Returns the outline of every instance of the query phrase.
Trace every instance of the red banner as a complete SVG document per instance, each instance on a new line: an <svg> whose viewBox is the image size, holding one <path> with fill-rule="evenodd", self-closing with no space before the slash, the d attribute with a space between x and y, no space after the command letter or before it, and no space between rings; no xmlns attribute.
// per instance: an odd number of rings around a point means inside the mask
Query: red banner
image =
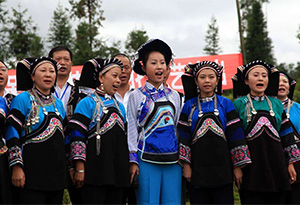
<svg viewBox="0 0 300 205"><path fill-rule="evenodd" d="M180 92L183 92L183 89L181 80L181 76L184 72L184 67L189 63L195 63L201 61L210 60L208 61L213 61L220 64L224 67L223 78L222 85L223 83L223 90L232 89L232 82L231 77L236 73L237 67L243 64L242 55L241 53L237 54L218 55L208 56L197 57L183 58L177 58L174 60L174 64L171 68L171 72L168 81L167 81L170 87ZM16 70L8 70L8 79L7 88L9 92L16 93ZM131 78L129 83L136 88L140 87L144 84L146 80L144 76L137 75L136 73L132 72ZM72 78L79 79L82 68L82 66L72 66Z"/></svg>

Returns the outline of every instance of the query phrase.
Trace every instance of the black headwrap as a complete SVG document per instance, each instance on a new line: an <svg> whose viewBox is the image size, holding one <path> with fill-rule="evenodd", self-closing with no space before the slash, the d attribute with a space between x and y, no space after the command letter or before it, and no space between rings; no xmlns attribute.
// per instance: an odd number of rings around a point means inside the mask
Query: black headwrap
<svg viewBox="0 0 300 205"><path fill-rule="evenodd" d="M170 47L163 41L159 39L151 39L144 44L140 46L137 52L134 62L133 69L137 74L141 75L145 75L146 73L142 70L142 66L141 62L145 59L146 55L153 51L157 51L163 54L167 66L169 65L172 58L172 52Z"/></svg>
<svg viewBox="0 0 300 205"><path fill-rule="evenodd" d="M83 66L80 78L79 85L82 86L95 89L96 88L100 85L99 76L99 74L104 74L108 71L116 66L120 68L122 71L123 67L123 66L122 62L118 59L114 58L110 59L105 59L95 58L97 59L92 59L87 61Z"/></svg>
<svg viewBox="0 0 300 205"><path fill-rule="evenodd" d="M237 68L237 73L232 77L233 85L233 94L234 98L236 98L247 95L250 91L250 90L249 86L245 83L245 79L249 78L248 77L248 73L253 69L259 66L261 66L267 70L268 74L269 82L267 87L264 93L269 96L277 96L279 83L279 73L277 69L271 65L263 61L259 60L255 60L245 65L243 65Z"/></svg>
<svg viewBox="0 0 300 205"><path fill-rule="evenodd" d="M291 101L293 98L294 90L297 82L293 79L286 73L282 71L279 71L280 75L283 75L284 76L288 79L290 88L289 89L288 97Z"/></svg>
<svg viewBox="0 0 300 205"><path fill-rule="evenodd" d="M216 74L218 79L218 82L216 94L221 95L222 93L222 79L223 67L220 65L214 62L210 61L204 61L193 64L190 64L186 65L185 69L185 73L181 77L184 89L185 95L185 100L187 100L195 97L198 95L197 86L195 80L203 69L209 69L213 70Z"/></svg>
<svg viewBox="0 0 300 205"><path fill-rule="evenodd" d="M44 63L51 63L54 67L56 73L56 77L55 81L56 83L57 76L57 72L60 67L60 66L56 61L51 58L47 57L42 57L38 58L26 58L18 62L16 70L17 86L17 90L20 91L25 91L31 89L33 86L33 82L31 76L31 75L35 73L35 71L38 67ZM51 92L54 92L54 86L51 90Z"/></svg>

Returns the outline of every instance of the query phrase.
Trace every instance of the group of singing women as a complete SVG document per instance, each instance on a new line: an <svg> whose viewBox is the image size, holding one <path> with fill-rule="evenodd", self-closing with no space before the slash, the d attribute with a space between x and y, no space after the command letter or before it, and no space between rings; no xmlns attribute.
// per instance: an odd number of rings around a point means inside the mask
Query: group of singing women
<svg viewBox="0 0 300 205"><path fill-rule="evenodd" d="M147 42L138 49L133 68L136 73L148 77L145 85L136 89L130 94L126 111L123 105L114 96L120 85L120 77L123 66L119 59L91 59L84 64L80 79L80 86L94 89L92 93L79 101L71 119L67 122L65 112L62 102L52 94L60 64L48 57L28 58L20 61L17 66L17 89L23 92L14 98L8 112L0 99L0 124L5 126L5 145L1 150L2 154L7 152L12 185L20 188L20 204L43 203L61 204L67 181L67 168L76 170L71 182L78 188L82 187L82 198L84 204L122 203L123 192L137 177L138 185L136 192L137 204L180 204L182 176L190 183L189 192L191 204L234 204L233 183L238 187L242 204L269 204L300 203L300 184L298 179L300 154L298 147L300 127L300 105L292 100L295 83L289 76L263 61L256 60L239 67L233 81L234 103L222 96L222 75L223 67L215 62L204 61L186 65L182 80L185 93L183 106L179 93L162 84L172 61L172 50L163 40L155 39Z"/></svg>

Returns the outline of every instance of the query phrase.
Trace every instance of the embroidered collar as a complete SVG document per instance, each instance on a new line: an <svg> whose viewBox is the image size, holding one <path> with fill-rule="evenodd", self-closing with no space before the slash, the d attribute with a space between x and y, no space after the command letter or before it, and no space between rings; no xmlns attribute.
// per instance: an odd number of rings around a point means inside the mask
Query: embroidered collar
<svg viewBox="0 0 300 205"><path fill-rule="evenodd" d="M199 95L200 101L201 103L205 102L209 102L214 100L215 94L209 97L207 97L201 98Z"/></svg>
<svg viewBox="0 0 300 205"><path fill-rule="evenodd" d="M250 94L251 99L257 101L264 101L265 99L265 95L261 96L254 96Z"/></svg>
<svg viewBox="0 0 300 205"><path fill-rule="evenodd" d="M286 99L282 101L282 103L285 109L287 107L289 100L289 98L286 98Z"/></svg>
<svg viewBox="0 0 300 205"><path fill-rule="evenodd" d="M48 95L46 95L42 93L35 87L34 89L36 92L38 96L42 101L43 102L47 101L51 99L51 93Z"/></svg>
<svg viewBox="0 0 300 205"><path fill-rule="evenodd" d="M98 88L96 88L95 91L98 95L104 97L106 99L111 99L112 97L103 91Z"/></svg>
<svg viewBox="0 0 300 205"><path fill-rule="evenodd" d="M147 81L146 80L145 86L146 90L148 90L150 92L159 92L164 91L164 87L162 83L157 90L152 84Z"/></svg>

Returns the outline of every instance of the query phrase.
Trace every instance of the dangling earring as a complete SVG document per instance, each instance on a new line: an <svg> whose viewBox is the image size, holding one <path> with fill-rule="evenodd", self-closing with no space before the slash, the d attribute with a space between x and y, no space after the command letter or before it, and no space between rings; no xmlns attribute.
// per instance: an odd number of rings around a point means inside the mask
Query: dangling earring
<svg viewBox="0 0 300 205"><path fill-rule="evenodd" d="M197 93L200 93L200 89L198 85L197 88Z"/></svg>
<svg viewBox="0 0 300 205"><path fill-rule="evenodd" d="M218 88L216 84L215 91L216 92L218 92Z"/></svg>
<svg viewBox="0 0 300 205"><path fill-rule="evenodd" d="M100 88L103 92L104 91L104 87L102 82L100 82Z"/></svg>

